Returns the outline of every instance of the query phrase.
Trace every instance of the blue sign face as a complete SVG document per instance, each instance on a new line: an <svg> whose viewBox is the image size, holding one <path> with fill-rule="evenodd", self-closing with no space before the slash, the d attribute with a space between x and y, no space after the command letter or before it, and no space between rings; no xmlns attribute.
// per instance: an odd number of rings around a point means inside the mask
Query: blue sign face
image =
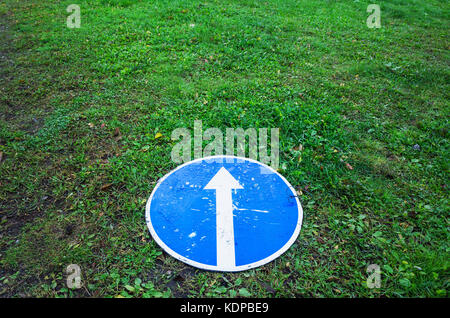
<svg viewBox="0 0 450 318"><path fill-rule="evenodd" d="M195 160L179 166L160 180L151 194L146 207L146 221L153 238L167 253L186 263L203 269L221 271L240 271L260 266L278 257L292 245L300 231L303 214L301 206L294 189L283 177L271 168L254 160L229 156L215 156Z"/></svg>

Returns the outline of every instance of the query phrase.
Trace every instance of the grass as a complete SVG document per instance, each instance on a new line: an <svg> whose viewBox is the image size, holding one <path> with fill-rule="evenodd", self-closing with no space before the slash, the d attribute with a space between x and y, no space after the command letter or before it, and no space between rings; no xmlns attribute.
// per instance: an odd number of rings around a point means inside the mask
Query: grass
<svg viewBox="0 0 450 318"><path fill-rule="evenodd" d="M380 30L366 27L368 1L248 1L151 1L77 1L81 8L81 29L66 28L66 7L74 1L3 0L0 4L0 154L0 297L249 297L447 297L449 286L449 204L448 200L449 36L450 6L446 0L382 1ZM239 273L215 273L194 269L165 254L151 238L144 222L145 203L158 179L177 166L169 157L174 145L169 135L177 127L193 128L194 120L202 120L204 129L215 126L225 132L227 127L280 128L281 173L297 188L305 212L302 230L295 244L279 258L262 267ZM65 268L73 263L81 266L83 288L75 290L67 289ZM381 288L368 289L366 267L377 263L381 269Z"/></svg>

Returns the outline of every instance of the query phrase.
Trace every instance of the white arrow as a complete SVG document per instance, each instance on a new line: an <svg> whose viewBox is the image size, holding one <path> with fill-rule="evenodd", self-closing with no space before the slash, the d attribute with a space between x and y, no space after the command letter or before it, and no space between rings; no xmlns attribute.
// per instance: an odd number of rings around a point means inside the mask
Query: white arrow
<svg viewBox="0 0 450 318"><path fill-rule="evenodd" d="M235 250L234 237L233 218L232 189L244 189L235 178L223 167L222 167L203 189L209 190L216 190L216 206L217 250L217 266L219 270L230 270L235 268Z"/></svg>

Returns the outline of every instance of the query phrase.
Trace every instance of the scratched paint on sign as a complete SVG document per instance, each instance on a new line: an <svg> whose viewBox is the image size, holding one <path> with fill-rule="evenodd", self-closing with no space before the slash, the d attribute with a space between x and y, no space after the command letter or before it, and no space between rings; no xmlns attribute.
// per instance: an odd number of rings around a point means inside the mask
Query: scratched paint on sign
<svg viewBox="0 0 450 318"><path fill-rule="evenodd" d="M302 209L294 190L284 178L270 168L252 160L221 156L212 160L201 159L182 165L163 178L155 188L147 204L146 220L153 237L164 250L178 259L192 265L206 269L226 271L235 271L255 267L268 262L283 253L295 240L300 230L302 218ZM228 160L217 160L224 157Z"/></svg>

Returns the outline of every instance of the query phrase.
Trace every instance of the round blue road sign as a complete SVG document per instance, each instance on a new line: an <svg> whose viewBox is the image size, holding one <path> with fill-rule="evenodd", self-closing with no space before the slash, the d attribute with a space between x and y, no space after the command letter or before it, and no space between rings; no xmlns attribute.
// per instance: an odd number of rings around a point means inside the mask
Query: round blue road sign
<svg viewBox="0 0 450 318"><path fill-rule="evenodd" d="M155 187L146 205L146 222L152 236L155 240L167 253L183 262L202 269L220 271L239 271L257 267L272 261L286 251L296 239L300 231L303 215L302 208L294 189L285 178L270 167L251 159L229 156L214 156L199 159L183 164L162 178Z"/></svg>

